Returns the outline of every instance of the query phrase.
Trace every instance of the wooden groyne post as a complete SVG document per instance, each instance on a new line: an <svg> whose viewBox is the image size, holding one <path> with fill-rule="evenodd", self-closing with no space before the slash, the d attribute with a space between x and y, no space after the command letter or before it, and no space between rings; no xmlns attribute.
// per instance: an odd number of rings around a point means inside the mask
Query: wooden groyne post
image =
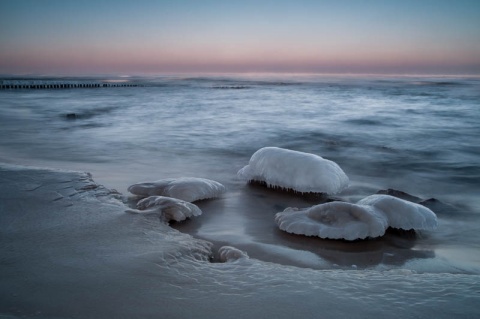
<svg viewBox="0 0 480 319"><path fill-rule="evenodd" d="M122 87L137 87L141 85L130 83L113 83L91 82L59 82L55 81L47 82L49 81L42 82L14 80L13 81L5 80L0 82L0 89L5 90L28 89L61 89L84 88L99 88Z"/></svg>

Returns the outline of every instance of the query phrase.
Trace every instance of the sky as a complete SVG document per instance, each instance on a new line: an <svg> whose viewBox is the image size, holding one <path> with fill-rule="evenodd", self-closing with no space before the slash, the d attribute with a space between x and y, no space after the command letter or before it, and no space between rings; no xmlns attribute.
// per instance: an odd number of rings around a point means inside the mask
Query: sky
<svg viewBox="0 0 480 319"><path fill-rule="evenodd" d="M186 73L359 73L382 74L480 74L480 0L406 0L400 1L378 0L296 0L292 1L208 0L133 0L129 1L119 0L0 0L0 74L94 75L99 74L128 75Z"/></svg>

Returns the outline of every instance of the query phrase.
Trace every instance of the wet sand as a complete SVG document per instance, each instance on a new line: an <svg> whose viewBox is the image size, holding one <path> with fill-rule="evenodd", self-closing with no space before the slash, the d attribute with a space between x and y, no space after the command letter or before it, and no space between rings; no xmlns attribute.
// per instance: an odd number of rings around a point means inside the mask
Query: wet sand
<svg viewBox="0 0 480 319"><path fill-rule="evenodd" d="M480 315L477 305L480 301L480 276L463 271L442 273L440 261L421 263L432 258L419 249L409 249L416 240L398 238L396 233L389 239L355 243L350 252L341 247L344 243L323 241L317 256L328 270L317 270L276 264L255 259L263 253L281 250L279 243L289 248L305 244L305 239L271 230L271 243L266 241L265 251L239 243L238 247L247 251L251 258L223 263L210 262L222 240L215 241L214 247L208 242L189 236L160 223L157 218L126 214L122 196L96 184L87 173L0 165L0 275L0 317L68 318L164 318L211 318L266 317L289 318L294 317L353 317L362 318L392 315L413 317L432 316L438 318L464 317L469 318ZM388 264L388 254L393 254L391 263L405 265L406 256L391 247L407 245L398 249L421 255L415 259L427 268L437 267L438 271L422 272L400 267L368 269L373 264ZM332 269L332 264L349 265L354 260L363 269ZM207 212L208 206L228 202L228 193L224 199L203 202L200 206ZM305 252L307 264L312 256ZM282 252L276 255L282 257L289 256Z"/></svg>
<svg viewBox="0 0 480 319"><path fill-rule="evenodd" d="M449 255L449 250L466 251L473 248L466 243L463 247L461 242L451 243L448 238L449 234L455 231L455 225L446 216L460 216L460 209L434 199L427 200L423 203L439 215L440 227L433 231L404 231L396 229L387 229L385 236L354 241L334 240L290 234L280 230L274 220L274 215L288 207L304 208L334 200L347 201L355 194L365 192L354 184L348 190L336 196L323 196L316 194L303 194L268 188L263 185L238 183L229 185L229 191L219 199L195 202L204 212L201 217L178 223L171 223L172 227L180 231L211 242L218 248L222 245L232 245L248 252L251 257L264 261L299 267L317 269L366 269L385 270L406 268L420 272L480 273L480 262L474 253L462 257ZM403 198L416 202L421 202L425 200L405 193ZM477 219L473 218L472 230L476 227ZM378 191L370 189L368 195L374 194ZM402 197L401 191L394 194Z"/></svg>

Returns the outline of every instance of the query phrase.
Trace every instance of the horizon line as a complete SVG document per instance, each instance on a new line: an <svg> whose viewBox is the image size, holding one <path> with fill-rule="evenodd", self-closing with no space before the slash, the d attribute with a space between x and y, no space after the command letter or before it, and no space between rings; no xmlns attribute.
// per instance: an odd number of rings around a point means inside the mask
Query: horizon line
<svg viewBox="0 0 480 319"><path fill-rule="evenodd" d="M403 73L362 72L271 72L255 72L247 71L243 72L239 71L235 72L211 72L207 71L199 72L192 72L181 71L177 72L154 72L150 73L146 72L128 73L74 73L0 73L0 78L7 77L71 77L75 78L86 77L118 77L122 78L135 77L151 77L174 76L183 76L187 75L194 76L236 76L307 76L374 76L397 77L451 77L474 78L480 77L480 73L411 73L407 72Z"/></svg>

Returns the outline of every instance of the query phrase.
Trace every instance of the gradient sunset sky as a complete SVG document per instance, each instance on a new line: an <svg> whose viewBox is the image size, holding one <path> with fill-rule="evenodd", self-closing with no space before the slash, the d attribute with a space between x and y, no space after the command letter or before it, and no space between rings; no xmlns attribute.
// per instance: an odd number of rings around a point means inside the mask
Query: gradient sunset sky
<svg viewBox="0 0 480 319"><path fill-rule="evenodd" d="M270 72L321 73L439 74L480 74L480 0L405 0L401 1L335 0L254 1L242 0L205 1L183 0L168 1L78 0L0 0L0 74L40 74L63 75L198 73Z"/></svg>

